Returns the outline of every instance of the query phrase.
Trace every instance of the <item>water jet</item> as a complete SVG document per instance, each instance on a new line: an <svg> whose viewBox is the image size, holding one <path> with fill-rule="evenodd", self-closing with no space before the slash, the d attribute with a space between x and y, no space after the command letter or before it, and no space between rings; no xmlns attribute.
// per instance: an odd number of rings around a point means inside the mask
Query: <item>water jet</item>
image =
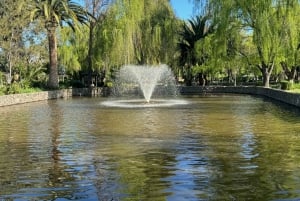
<svg viewBox="0 0 300 201"><path fill-rule="evenodd" d="M154 66L144 65L126 65L121 68L117 74L112 93L114 97L117 97L117 99L104 102L102 104L107 106L116 107L124 107L129 108L138 107L170 107L168 106L187 104L187 101L178 99L178 92L175 78L170 68L166 65L158 65Z"/></svg>

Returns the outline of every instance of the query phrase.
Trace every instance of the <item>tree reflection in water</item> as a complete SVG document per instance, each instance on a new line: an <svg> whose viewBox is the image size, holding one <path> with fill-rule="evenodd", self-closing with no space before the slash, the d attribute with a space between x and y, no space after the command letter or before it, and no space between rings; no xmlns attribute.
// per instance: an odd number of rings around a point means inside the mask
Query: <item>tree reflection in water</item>
<svg viewBox="0 0 300 201"><path fill-rule="evenodd" d="M67 100L59 100L14 106L0 110L0 123L0 180L1 188L0 199L51 200L59 199L90 200L229 200L270 200L299 199L300 175L300 141L299 136L300 130L299 113L291 109L252 96L208 96L204 97L184 98L190 103L176 107L144 108L120 108L104 107L100 103L108 99L78 98Z"/></svg>

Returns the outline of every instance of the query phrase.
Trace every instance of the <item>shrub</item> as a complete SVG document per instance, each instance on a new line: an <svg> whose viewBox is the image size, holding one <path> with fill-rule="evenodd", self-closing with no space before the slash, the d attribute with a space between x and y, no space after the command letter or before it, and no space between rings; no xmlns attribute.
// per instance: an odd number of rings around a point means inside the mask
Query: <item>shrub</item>
<svg viewBox="0 0 300 201"><path fill-rule="evenodd" d="M284 81L280 82L280 88L283 90L289 90L293 89L293 83L288 81Z"/></svg>
<svg viewBox="0 0 300 201"><path fill-rule="evenodd" d="M21 93L21 85L18 83L13 83L7 87L6 95L7 94L16 94Z"/></svg>
<svg viewBox="0 0 300 201"><path fill-rule="evenodd" d="M12 94L27 93L38 92L43 90L39 88L30 87L28 86L24 86L20 83L12 83L12 84L7 86L5 89L6 90L1 90L3 93L9 95L7 94ZM1 96L1 92L0 94Z"/></svg>
<svg viewBox="0 0 300 201"><path fill-rule="evenodd" d="M104 85L106 87L113 87L113 82L111 81L106 81Z"/></svg>
<svg viewBox="0 0 300 201"><path fill-rule="evenodd" d="M0 89L0 96L3 95L7 94L6 93L6 87L5 86L1 86Z"/></svg>
<svg viewBox="0 0 300 201"><path fill-rule="evenodd" d="M294 83L293 85L293 89L300 89L300 83Z"/></svg>
<svg viewBox="0 0 300 201"><path fill-rule="evenodd" d="M63 81L65 82L61 81L59 83L59 88L64 89L69 88L71 86L71 82L67 80Z"/></svg>
<svg viewBox="0 0 300 201"><path fill-rule="evenodd" d="M72 80L70 84L72 87L77 88L84 88L85 87L83 83L79 80Z"/></svg>

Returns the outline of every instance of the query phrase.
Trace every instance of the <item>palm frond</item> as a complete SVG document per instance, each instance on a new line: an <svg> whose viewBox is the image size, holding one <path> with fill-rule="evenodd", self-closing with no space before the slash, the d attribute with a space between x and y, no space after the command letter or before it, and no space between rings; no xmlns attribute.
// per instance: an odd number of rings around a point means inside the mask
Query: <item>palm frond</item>
<svg viewBox="0 0 300 201"><path fill-rule="evenodd" d="M88 23L90 16L88 12L81 6L80 5L69 0L35 0L34 3L35 3L34 7L35 7L32 11L31 16L32 20L36 19L37 18L41 18L46 21L45 22L49 23L50 22L54 24L62 25L66 24L72 28L73 30L77 29L75 28L77 23Z"/></svg>

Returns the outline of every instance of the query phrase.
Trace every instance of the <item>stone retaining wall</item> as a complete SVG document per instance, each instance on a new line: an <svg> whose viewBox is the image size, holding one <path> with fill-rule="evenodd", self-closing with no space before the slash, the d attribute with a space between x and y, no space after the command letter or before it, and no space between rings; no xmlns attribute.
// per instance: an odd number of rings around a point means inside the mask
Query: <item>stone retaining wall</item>
<svg viewBox="0 0 300 201"><path fill-rule="evenodd" d="M72 89L67 89L50 91L36 92L32 93L16 94L6 95L0 96L0 106L7 106L11 105L27 103L31 102L47 100L51 99L66 98L73 96L102 96L107 95L107 91L109 91L105 88L95 88L91 89L87 88L70 88Z"/></svg>
<svg viewBox="0 0 300 201"><path fill-rule="evenodd" d="M300 94L296 93L292 93L280 90L273 89L260 87L241 87L215 86L205 87L193 86L189 87L183 86L179 88L181 95L202 95L208 93L229 93L242 94L259 95L267 97L295 106L300 107ZM109 92L108 88L95 88L91 89L85 88L75 88L73 89L69 89L50 91L37 92L33 93L18 94L6 95L0 96L0 106L6 106L31 102L62 98L67 98L73 96L107 96Z"/></svg>
<svg viewBox="0 0 300 201"><path fill-rule="evenodd" d="M194 95L198 94L215 93L230 93L243 94L258 95L268 97L285 103L299 107L300 107L300 94L298 93L294 93L288 92L281 90L268 88L260 87L248 86L250 87L230 87L226 86L226 87L219 86L213 87L215 86L205 87L194 86L190 87L180 87L180 93L183 95Z"/></svg>

